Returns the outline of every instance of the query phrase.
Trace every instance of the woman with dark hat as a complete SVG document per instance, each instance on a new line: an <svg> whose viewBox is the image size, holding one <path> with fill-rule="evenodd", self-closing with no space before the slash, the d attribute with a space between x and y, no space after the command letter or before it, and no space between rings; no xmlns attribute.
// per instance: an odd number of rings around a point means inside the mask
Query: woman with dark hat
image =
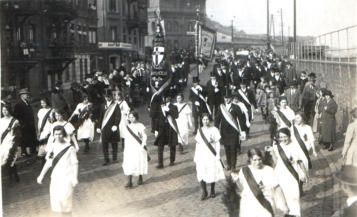
<svg viewBox="0 0 357 217"><path fill-rule="evenodd" d="M332 92L330 90L326 90L323 94L323 95L325 99L324 103L321 105L321 109L322 109L320 122L321 126L321 129L319 138L319 142L324 145L324 149L329 149L327 150L332 151L334 148L334 144L336 140L336 122L335 115L337 111L338 107L338 106L335 101L334 101Z"/></svg>
<svg viewBox="0 0 357 217"><path fill-rule="evenodd" d="M0 156L0 160L2 168L8 173L10 180L10 184L11 186L13 181L19 182L19 178L17 173L17 169L15 164L17 157L16 150L17 152L17 144L19 136L19 121L11 115L11 108L9 104L5 104L1 106L0 132L1 137Z"/></svg>

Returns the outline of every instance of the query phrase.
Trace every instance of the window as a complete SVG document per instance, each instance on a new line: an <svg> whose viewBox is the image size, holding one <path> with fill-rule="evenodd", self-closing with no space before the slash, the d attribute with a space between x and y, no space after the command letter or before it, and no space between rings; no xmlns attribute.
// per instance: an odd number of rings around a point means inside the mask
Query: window
<svg viewBox="0 0 357 217"><path fill-rule="evenodd" d="M90 44L96 44L96 30L92 30L94 29L90 30L89 29L88 35L88 39Z"/></svg>
<svg viewBox="0 0 357 217"><path fill-rule="evenodd" d="M84 60L84 72L86 76L88 73L88 60L86 57Z"/></svg>
<svg viewBox="0 0 357 217"><path fill-rule="evenodd" d="M16 31L16 37L17 41L22 41L22 27L18 27Z"/></svg>
<svg viewBox="0 0 357 217"><path fill-rule="evenodd" d="M117 27L113 26L114 27L110 27L110 32L112 42L113 41L117 41Z"/></svg>
<svg viewBox="0 0 357 217"><path fill-rule="evenodd" d="M36 28L34 24L31 24L29 27L28 34L30 43L31 42L35 42L36 40Z"/></svg>
<svg viewBox="0 0 357 217"><path fill-rule="evenodd" d="M110 0L109 3L109 10L112 12L116 12L117 10L116 4L116 0Z"/></svg>

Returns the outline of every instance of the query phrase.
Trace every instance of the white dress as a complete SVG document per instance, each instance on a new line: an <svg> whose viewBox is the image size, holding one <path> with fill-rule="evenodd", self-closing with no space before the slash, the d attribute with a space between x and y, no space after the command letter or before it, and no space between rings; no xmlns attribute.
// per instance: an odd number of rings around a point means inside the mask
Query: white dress
<svg viewBox="0 0 357 217"><path fill-rule="evenodd" d="M285 109L280 109L280 110L291 123L292 123L292 122L295 118L295 112L289 107L287 105ZM277 113L275 113L275 117L278 125L278 130L284 128L289 128L280 117Z"/></svg>
<svg viewBox="0 0 357 217"><path fill-rule="evenodd" d="M278 179L279 184L284 194L289 210L289 215L294 215L301 216L300 209L300 198L299 183L287 168L282 160L278 151L277 145L272 146L277 157L277 161L276 165L274 169ZM299 160L303 160L304 156L302 156L301 151L296 144L291 144L286 145L281 145L281 146L285 153L288 159L291 159L293 163L292 164L296 171L298 165L295 163Z"/></svg>
<svg viewBox="0 0 357 217"><path fill-rule="evenodd" d="M72 136L75 130L74 126L69 122L65 121L61 122L55 121L51 126L51 133L49 138L45 149L48 154L51 149L52 151L54 139L53 134L53 129L57 126L64 126L65 132L66 130L67 136L65 137L65 141L69 143L71 142L71 134Z"/></svg>
<svg viewBox="0 0 357 217"><path fill-rule="evenodd" d="M145 126L141 123L135 123L129 124L130 129L142 140L142 144L139 144L135 138L131 135L125 126L124 132L125 146L124 145L123 162L122 166L125 175L131 175L136 176L143 175L147 174L148 170L147 151L143 149L143 143L146 147L147 136L145 132Z"/></svg>
<svg viewBox="0 0 357 217"><path fill-rule="evenodd" d="M0 148L0 158L1 166L6 164L8 160L9 155L11 150L15 144L15 135L13 131L14 130L10 130L5 137L1 143ZM11 119L5 118L1 118L0 121L0 137L4 133L9 126ZM12 158L11 166L13 166L16 161L17 157L16 152L15 155L13 159ZM12 125L13 127L16 122L17 122L18 125L18 121L16 119Z"/></svg>
<svg viewBox="0 0 357 217"><path fill-rule="evenodd" d="M309 125L303 124L305 125L294 125L297 129L299 133L302 140L303 140L306 147L308 151L308 153L311 153L313 149L315 140L312 129ZM300 153L303 158L302 160L306 169L309 170L308 164L308 160L297 141L295 136L294 133L293 126L291 129L291 138L293 142L292 144L297 145L297 149L300 149Z"/></svg>
<svg viewBox="0 0 357 217"><path fill-rule="evenodd" d="M94 122L90 119L92 118L88 118L83 121L83 123L78 127L77 134L77 140L79 141L84 139L88 139L91 141L93 141L94 137L94 133L95 127ZM92 105L89 104L79 103L73 113L73 114L77 115L81 114L79 113L85 109L89 109L87 107Z"/></svg>
<svg viewBox="0 0 357 217"><path fill-rule="evenodd" d="M41 132L40 131L42 124L43 121L46 115L51 109L52 108L41 108L38 112L37 116L38 118L38 131L39 135L38 138L40 141L47 138L51 133L51 128L50 117L48 118Z"/></svg>
<svg viewBox="0 0 357 217"><path fill-rule="evenodd" d="M243 188L241 193L240 208L240 212L239 217L270 217L272 216L270 212L262 206L260 202L256 198L252 192L243 173L241 169L236 180L238 181ZM258 184L262 183L263 187L262 191L265 197L270 203L274 211L275 209L274 192L276 188L279 184L275 174L274 169L269 166L265 166L261 169L256 169L250 165L249 167L255 179Z"/></svg>
<svg viewBox="0 0 357 217"><path fill-rule="evenodd" d="M189 105L185 103L179 103L181 104L176 103L175 104L178 108L179 114L178 118L176 120L181 138L179 135L178 138L178 142L185 145L188 145L189 132L190 128L192 125L191 117L192 115L192 111ZM184 107L182 106L187 105Z"/></svg>
<svg viewBox="0 0 357 217"><path fill-rule="evenodd" d="M120 136L121 138L125 138L124 133L125 135L126 128L125 124L127 120L129 112L130 112L130 108L126 101L124 100L116 103L120 106L119 107L121 112L121 119L119 125L119 130Z"/></svg>
<svg viewBox="0 0 357 217"><path fill-rule="evenodd" d="M198 132L195 138L196 142L196 148L194 157L194 161L196 164L197 178L199 182L204 181L207 183L212 183L221 180L225 179L223 168L220 162L220 140L221 136L218 129L214 126L206 128L202 128L202 131L209 142L212 138L213 142L210 143L216 151L217 155L215 157L204 142L199 133Z"/></svg>
<svg viewBox="0 0 357 217"><path fill-rule="evenodd" d="M72 145L60 159L55 167L52 172L51 178L50 189L50 197L51 207L52 211L57 212L72 212L72 204L73 188L72 181L78 179L74 175L78 173L74 169L75 164L78 164L78 162L75 148ZM54 156L55 156L65 148L70 145L69 143L61 145L55 144L52 148L51 153L53 150Z"/></svg>

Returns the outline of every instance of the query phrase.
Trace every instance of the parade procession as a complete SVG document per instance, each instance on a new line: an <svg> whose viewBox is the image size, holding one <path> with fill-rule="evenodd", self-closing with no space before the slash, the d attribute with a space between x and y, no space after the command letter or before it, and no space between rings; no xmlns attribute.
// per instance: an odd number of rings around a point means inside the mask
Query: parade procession
<svg viewBox="0 0 357 217"><path fill-rule="evenodd" d="M237 31L232 18L230 26L219 23L229 7L239 3L228 0L222 1L222 5L213 0L149 0L33 0L1 1L1 109L0 128L1 196L0 217L105 216L142 217L224 217L357 217L357 96L356 44L351 38L356 36L357 25L330 24L333 31L307 34L298 19L300 35L296 35L296 10L294 13L294 34L284 36L283 5L279 3L281 20L281 38L275 36L274 17L275 3L259 2L265 15L260 18L267 21L267 35L245 33L244 29ZM334 12L334 4L344 7L343 3L331 1L325 7ZM242 8L254 4L241 2ZM290 3L296 9L296 0Z"/></svg>

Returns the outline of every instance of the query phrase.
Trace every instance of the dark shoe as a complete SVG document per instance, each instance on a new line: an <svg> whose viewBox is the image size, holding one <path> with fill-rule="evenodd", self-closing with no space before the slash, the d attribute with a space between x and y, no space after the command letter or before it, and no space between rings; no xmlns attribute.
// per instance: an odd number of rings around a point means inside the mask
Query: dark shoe
<svg viewBox="0 0 357 217"><path fill-rule="evenodd" d="M211 192L210 196L211 198L215 198L216 195L215 192Z"/></svg>
<svg viewBox="0 0 357 217"><path fill-rule="evenodd" d="M143 184L143 180L142 175L140 175L138 181L138 185L142 185Z"/></svg>
<svg viewBox="0 0 357 217"><path fill-rule="evenodd" d="M112 163L115 164L119 162L117 159L115 160L113 160Z"/></svg>
<svg viewBox="0 0 357 217"><path fill-rule="evenodd" d="M202 201L207 199L208 197L208 193L204 191L203 193L202 191L201 199Z"/></svg>
<svg viewBox="0 0 357 217"><path fill-rule="evenodd" d="M169 166L174 166L176 164L174 162L170 162Z"/></svg>
<svg viewBox="0 0 357 217"><path fill-rule="evenodd" d="M109 161L106 161L106 162L102 164L102 166L106 166L110 164Z"/></svg>
<svg viewBox="0 0 357 217"><path fill-rule="evenodd" d="M157 165L156 168L159 169L163 169L165 167L162 165Z"/></svg>
<svg viewBox="0 0 357 217"><path fill-rule="evenodd" d="M329 149L328 147L328 151L333 151L334 149L333 145L330 145Z"/></svg>
<svg viewBox="0 0 357 217"><path fill-rule="evenodd" d="M132 188L133 186L131 182L128 182L125 186L125 188Z"/></svg>

